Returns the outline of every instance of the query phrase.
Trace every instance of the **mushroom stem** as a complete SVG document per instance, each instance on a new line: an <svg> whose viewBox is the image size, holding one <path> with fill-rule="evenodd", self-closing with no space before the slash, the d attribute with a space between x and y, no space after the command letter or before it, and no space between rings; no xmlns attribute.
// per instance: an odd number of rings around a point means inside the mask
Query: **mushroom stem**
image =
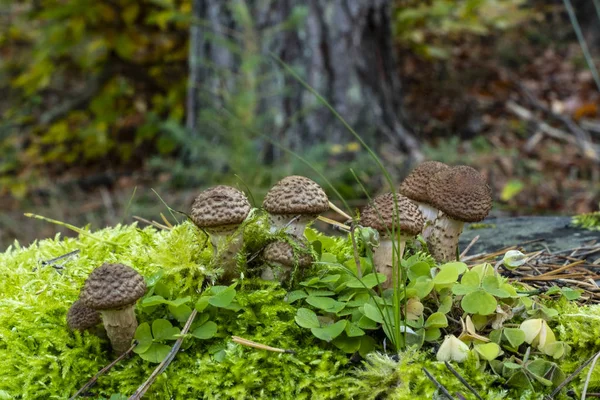
<svg viewBox="0 0 600 400"><path fill-rule="evenodd" d="M241 232L237 232L238 225L234 227L226 229L207 229L213 249L213 256L216 261L219 257L218 263L224 269L223 278L226 280L235 276L236 266L236 256L243 246L243 236Z"/></svg>
<svg viewBox="0 0 600 400"><path fill-rule="evenodd" d="M379 246L375 250L373 254L373 262L376 271L385 275L387 279L382 284L382 289L387 289L393 286L393 263L394 241L389 238L384 238L381 239ZM397 259L397 266L402 257L405 247L406 237L400 235L399 246L399 255Z"/></svg>
<svg viewBox="0 0 600 400"><path fill-rule="evenodd" d="M442 212L440 211L437 218L434 223L432 231L427 241L430 253L439 262L448 262L456 260L456 256L459 238L464 226L464 222L451 218Z"/></svg>
<svg viewBox="0 0 600 400"><path fill-rule="evenodd" d="M415 202L419 208L423 216L424 220L424 227L421 234L425 240L430 236L433 230L433 226L438 214L438 210L432 206L428 204L421 202Z"/></svg>
<svg viewBox="0 0 600 400"><path fill-rule="evenodd" d="M113 348L116 353L121 354L125 352L130 346L138 325L134 310L135 304L130 305L118 310L102 310L100 311L105 329L110 340Z"/></svg>

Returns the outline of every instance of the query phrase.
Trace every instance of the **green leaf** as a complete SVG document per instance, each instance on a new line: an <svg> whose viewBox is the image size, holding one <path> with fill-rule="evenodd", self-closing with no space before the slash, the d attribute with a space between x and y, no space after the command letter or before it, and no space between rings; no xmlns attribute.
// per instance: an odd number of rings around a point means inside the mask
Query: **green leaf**
<svg viewBox="0 0 600 400"><path fill-rule="evenodd" d="M287 294L286 301L291 304L292 303L300 299L306 298L309 295L303 290L297 290L290 292Z"/></svg>
<svg viewBox="0 0 600 400"><path fill-rule="evenodd" d="M171 297L171 292L168 287L168 286L163 283L164 282L158 281L160 282L157 282L154 288L154 293L157 295L161 296L166 299Z"/></svg>
<svg viewBox="0 0 600 400"><path fill-rule="evenodd" d="M199 339L205 340L214 337L218 329L217 324L212 321L208 321L198 327L191 332L191 335Z"/></svg>
<svg viewBox="0 0 600 400"><path fill-rule="evenodd" d="M167 304L168 302L166 299L161 296L157 295L156 295L148 297L142 300L141 305L143 307L148 307L155 306L161 304Z"/></svg>
<svg viewBox="0 0 600 400"><path fill-rule="evenodd" d="M380 325L376 322L364 315L357 321L357 326L363 329L369 330L378 329Z"/></svg>
<svg viewBox="0 0 600 400"><path fill-rule="evenodd" d="M338 336L344 331L347 321L345 320L340 320L333 324L320 328L310 328L313 335L322 340L329 342Z"/></svg>
<svg viewBox="0 0 600 400"><path fill-rule="evenodd" d="M310 296L306 298L306 302L311 305L315 307L323 310L327 312L336 313L342 310L346 305L345 303L339 302L331 298L327 297L320 297Z"/></svg>
<svg viewBox="0 0 600 400"><path fill-rule="evenodd" d="M181 305L177 307L173 307L172 305L169 306L169 310L174 317L180 322L184 322L188 319L192 312L192 310L188 305L184 304Z"/></svg>
<svg viewBox="0 0 600 400"><path fill-rule="evenodd" d="M321 282L326 283L334 283L338 281L340 279L341 275L339 274L334 274L332 275L327 275L322 278L321 277Z"/></svg>
<svg viewBox="0 0 600 400"><path fill-rule="evenodd" d="M384 274L378 273L374 273L366 275L361 279L355 278L347 282L347 287L352 288L365 288L365 287L369 289L377 286L379 279L379 283L385 282L387 278Z"/></svg>
<svg viewBox="0 0 600 400"><path fill-rule="evenodd" d="M363 305L365 306L363 307L365 316L373 321L380 323L384 323L384 319L381 313L378 308L371 304L368 303Z"/></svg>
<svg viewBox="0 0 600 400"><path fill-rule="evenodd" d="M453 300L452 296L448 294L449 295L441 296L440 300L440 304L437 311L443 314L447 314L452 308Z"/></svg>
<svg viewBox="0 0 600 400"><path fill-rule="evenodd" d="M203 296L196 302L195 307L195 309L199 312L203 312L208 306L210 304L209 301L210 297L208 296Z"/></svg>
<svg viewBox="0 0 600 400"><path fill-rule="evenodd" d="M415 281L411 282L409 286L410 289L414 289L414 295L420 299L425 298L432 291L434 287L434 281L430 278L424 277L420 277ZM409 296L407 292L408 297L414 297L410 295Z"/></svg>
<svg viewBox="0 0 600 400"><path fill-rule="evenodd" d="M376 343L375 340L370 336L366 335L361 337L361 341L359 350L358 350L361 357L365 358L367 354L371 353L375 348Z"/></svg>
<svg viewBox="0 0 600 400"><path fill-rule="evenodd" d="M505 290L501 287L502 282L498 276L487 276L483 278L482 285L483 289L488 293L496 297L501 298L505 298L510 297L510 293Z"/></svg>
<svg viewBox="0 0 600 400"><path fill-rule="evenodd" d="M439 271L432 280L436 286L442 286L449 285L453 283L457 282L459 273L458 272L458 268L455 264L455 263L446 264L441 266Z"/></svg>
<svg viewBox="0 0 600 400"><path fill-rule="evenodd" d="M228 306L233 300L236 294L235 286L233 285L221 291L215 295L209 298L209 302L212 306L217 307L223 308Z"/></svg>
<svg viewBox="0 0 600 400"><path fill-rule="evenodd" d="M448 321L446 317L443 313L437 312L432 314L427 318L427 319L424 325L425 328L443 328L448 326Z"/></svg>
<svg viewBox="0 0 600 400"><path fill-rule="evenodd" d="M333 339L332 343L337 347L343 351L347 353L353 353L359 350L361 343L361 337L350 337L343 335L341 335Z"/></svg>
<svg viewBox="0 0 600 400"><path fill-rule="evenodd" d="M349 337L355 337L365 335L365 332L354 323L352 322L348 322L345 329L346 335Z"/></svg>
<svg viewBox="0 0 600 400"><path fill-rule="evenodd" d="M408 276L409 280L414 281L418 279L416 278L422 277L431 278L431 272L429 264L423 261L419 261L412 265L408 268Z"/></svg>
<svg viewBox="0 0 600 400"><path fill-rule="evenodd" d="M296 313L295 320L298 325L304 328L316 328L320 327L320 323L318 319L316 314L312 310L305 308L299 308Z"/></svg>
<svg viewBox="0 0 600 400"><path fill-rule="evenodd" d="M188 296L183 298L178 298L174 300L170 301L168 301L168 304L172 305L174 307L178 307L191 301L191 297Z"/></svg>
<svg viewBox="0 0 600 400"><path fill-rule="evenodd" d="M497 304L496 300L493 296L481 289L480 289L466 295L462 298L461 305L462 309L466 312L470 314L474 314L489 315L495 312Z"/></svg>
<svg viewBox="0 0 600 400"><path fill-rule="evenodd" d="M306 291L308 295L309 296L320 297L327 296L331 296L337 294L333 291L329 290L317 289L307 288Z"/></svg>
<svg viewBox="0 0 600 400"><path fill-rule="evenodd" d="M504 328L503 332L504 336L513 348L518 348L521 344L525 342L526 337L525 332L518 328Z"/></svg>
<svg viewBox="0 0 600 400"><path fill-rule="evenodd" d="M440 269L451 268L456 269L459 275L463 274L468 268L467 264L466 264L462 262L455 261L453 262L449 262L444 264L439 267Z"/></svg>
<svg viewBox="0 0 600 400"><path fill-rule="evenodd" d="M563 287L561 288L562 294L567 300L571 301L579 299L581 295L581 290L575 289L569 288L571 287Z"/></svg>
<svg viewBox="0 0 600 400"><path fill-rule="evenodd" d="M499 356L502 352L499 345L495 343L491 342L490 343L480 344L475 345L474 348L481 357L488 361L495 359Z"/></svg>
<svg viewBox="0 0 600 400"><path fill-rule="evenodd" d="M154 363L158 363L162 362L171 350L170 346L158 343L154 343L144 352L139 354L141 358L147 361Z"/></svg>
<svg viewBox="0 0 600 400"><path fill-rule="evenodd" d="M528 377L523 370L518 370L512 374L508 380L506 381L506 385L517 388L529 390L533 392L534 389Z"/></svg>
<svg viewBox="0 0 600 400"><path fill-rule="evenodd" d="M149 349L153 342L150 325L146 321L137 327L134 337L138 342L137 346L135 347L133 351L138 354L143 353Z"/></svg>
<svg viewBox="0 0 600 400"><path fill-rule="evenodd" d="M155 341L170 340L175 340L177 339L176 335L180 334L180 329L176 327L173 327L170 321L163 319L158 319L153 321L152 326L152 333Z"/></svg>
<svg viewBox="0 0 600 400"><path fill-rule="evenodd" d="M523 190L524 186L523 182L517 179L511 179L506 183L501 192L500 199L505 202L509 201L511 199L518 194Z"/></svg>

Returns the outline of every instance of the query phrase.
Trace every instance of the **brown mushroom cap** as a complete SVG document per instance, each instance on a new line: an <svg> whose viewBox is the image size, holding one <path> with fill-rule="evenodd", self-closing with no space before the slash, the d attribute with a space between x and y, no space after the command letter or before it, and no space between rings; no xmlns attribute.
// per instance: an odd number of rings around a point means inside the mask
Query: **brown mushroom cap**
<svg viewBox="0 0 600 400"><path fill-rule="evenodd" d="M431 204L427 189L430 181L434 175L441 171L449 169L450 167L442 162L434 161L426 161L415 167L404 180L399 188L399 192L413 201Z"/></svg>
<svg viewBox="0 0 600 400"><path fill-rule="evenodd" d="M93 327L101 323L100 313L96 310L85 306L81 300L77 300L72 305L68 311L67 316L67 325L72 330L78 330L82 331Z"/></svg>
<svg viewBox="0 0 600 400"><path fill-rule="evenodd" d="M194 223L199 227L204 228L228 225L236 225L242 223L250 212L251 206L245 194L237 189L229 186L221 185L210 188L200 193L195 200L192 206L191 217Z"/></svg>
<svg viewBox="0 0 600 400"><path fill-rule="evenodd" d="M288 176L281 180L269 190L263 202L263 208L271 214L319 214L329 209L329 202L327 196L321 187L315 182L308 178L301 176Z"/></svg>
<svg viewBox="0 0 600 400"><path fill-rule="evenodd" d="M371 204L364 209L361 215L361 225L375 229L382 234L387 234L388 230L392 231L394 220L398 221L395 215L394 198L393 193L387 193L374 198ZM424 224L423 217L417 206L406 197L400 194L396 194L399 216L400 217L399 226L401 232L408 235L416 235L421 232Z"/></svg>
<svg viewBox="0 0 600 400"><path fill-rule="evenodd" d="M295 261L293 248L289 243L282 241L276 241L278 242L273 242L267 245L263 251L263 258L267 261L281 264L290 267L294 266ZM304 267L308 266L313 262L312 255L303 253L296 252L298 267ZM298 242L299 246L303 248L307 248L306 243L302 242Z"/></svg>
<svg viewBox="0 0 600 400"><path fill-rule="evenodd" d="M85 306L98 310L103 310L118 309L135 303L139 298L143 296L146 290L146 284L144 278L132 268L121 264L112 264L106 263L95 269L88 277L81 291L80 298Z"/></svg>
<svg viewBox="0 0 600 400"><path fill-rule="evenodd" d="M428 189L429 196L434 206L451 218L465 222L475 222L483 220L488 214L492 207L492 202L491 189L481 174L476 170L468 166L455 166L436 174L431 180Z"/></svg>

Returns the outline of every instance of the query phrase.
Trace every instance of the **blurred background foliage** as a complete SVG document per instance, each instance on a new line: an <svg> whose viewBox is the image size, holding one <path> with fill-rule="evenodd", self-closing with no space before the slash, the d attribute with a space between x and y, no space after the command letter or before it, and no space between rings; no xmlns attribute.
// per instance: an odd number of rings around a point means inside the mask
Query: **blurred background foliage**
<svg viewBox="0 0 600 400"><path fill-rule="evenodd" d="M380 190L383 183L361 147L349 135L304 144L300 137L280 133L314 109L310 105L285 118L275 109L263 106L270 98L294 96L299 87L286 87L280 92L265 92L263 82L281 79L281 70L260 46L262 38L300 29L311 18L307 4L292 7L279 24L263 27L253 13L256 3L237 0L226 3L236 32L205 30L205 39L236 57L235 71L206 59L197 60L211 73L214 84L200 91L193 135L186 125L186 99L189 81L190 28L209 26L207 21L193 16L193 0L0 0L0 209L11 211L24 206L48 209L53 216L102 224L118 222L128 203L138 215L155 215L158 202L151 194L137 194L136 202L130 202L134 187L157 187L171 205L185 209L198 188L221 182L251 187L258 202L271 184L281 176L294 173L316 177L310 166L277 146L295 150L315 168L322 172L352 204L360 204L365 197L349 169L355 170L371 192ZM396 0L391 3L391 28L402 83L403 121L420 141L424 157L452 163L467 163L478 167L493 181L497 202L513 213L590 212L600 194L598 165L577 157L581 151L550 140L525 150L533 131L531 125L507 113L502 104L515 98L515 80L532 83L528 88L553 110L581 118L597 118L597 95L591 91L589 77L561 2L526 0ZM381 155L394 178L399 181L412 164L403 152L361 128L361 132ZM5 237L31 237L12 226L17 214L0 216ZM564 176L574 177L577 185L565 192ZM559 173L555 162L569 160L566 173ZM575 204L566 198L574 191L583 199ZM530 198L545 195L545 203Z"/></svg>

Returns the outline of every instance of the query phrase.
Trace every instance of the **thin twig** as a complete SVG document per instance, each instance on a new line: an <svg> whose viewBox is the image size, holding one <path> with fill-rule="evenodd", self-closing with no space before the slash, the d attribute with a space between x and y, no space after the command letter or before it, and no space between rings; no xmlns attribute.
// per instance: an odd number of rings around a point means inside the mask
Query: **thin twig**
<svg viewBox="0 0 600 400"><path fill-rule="evenodd" d="M552 399L568 384L589 364L599 355L600 355L600 351L587 360L581 365L571 374L553 390L551 394L546 398L551 399Z"/></svg>
<svg viewBox="0 0 600 400"><path fill-rule="evenodd" d="M330 209L331 209L343 217L347 219L345 220L352 220L352 217L350 216L334 204L330 201L329 200L329 205Z"/></svg>
<svg viewBox="0 0 600 400"><path fill-rule="evenodd" d="M452 373L469 391L475 395L477 399L482 400L484 400L482 398L474 388L452 367L448 361L445 361L445 365L447 369L449 369Z"/></svg>
<svg viewBox="0 0 600 400"><path fill-rule="evenodd" d="M232 341L239 344L255 348L274 352L291 354L295 354L294 350L283 349L270 346L262 344L246 339L236 336L232 336Z"/></svg>
<svg viewBox="0 0 600 400"><path fill-rule="evenodd" d="M84 393L89 389L96 383L100 376L106 373L115 365L130 354L138 343L136 339L134 341L129 349L118 357L113 361L102 369L97 373L82 387L68 400L74 400L80 395Z"/></svg>
<svg viewBox="0 0 600 400"><path fill-rule="evenodd" d="M592 362L590 366L582 392L582 396L581 399L584 400L586 399L586 395L590 380L591 380L591 376L593 371L600 356L600 353L597 353Z"/></svg>
<svg viewBox="0 0 600 400"><path fill-rule="evenodd" d="M155 380L168 366L172 362L180 348L186 335L190 328L197 314L197 310L194 309L190 315L185 325L180 334L180 337L176 341L169 353L153 372L149 378L144 382L128 400L140 400Z"/></svg>
<svg viewBox="0 0 600 400"><path fill-rule="evenodd" d="M480 239L480 235L476 235L467 246L460 255L459 258L461 260L463 259L474 244Z"/></svg>
<svg viewBox="0 0 600 400"><path fill-rule="evenodd" d="M353 221L350 231L350 235L352 243L353 249L353 254L357 269L357 273L358 279L362 279L362 271L361 264L356 241L355 236L355 231L356 225Z"/></svg>
<svg viewBox="0 0 600 400"><path fill-rule="evenodd" d="M451 400L455 400L453 397L445 387L445 386L435 379L435 377L424 367L422 367L422 370L426 375L438 388L442 393L444 395L449 399Z"/></svg>
<svg viewBox="0 0 600 400"><path fill-rule="evenodd" d="M146 224L151 225L160 229L168 230L172 230L168 226L161 224L155 221L151 221L138 216L133 216L133 219L135 219Z"/></svg>

